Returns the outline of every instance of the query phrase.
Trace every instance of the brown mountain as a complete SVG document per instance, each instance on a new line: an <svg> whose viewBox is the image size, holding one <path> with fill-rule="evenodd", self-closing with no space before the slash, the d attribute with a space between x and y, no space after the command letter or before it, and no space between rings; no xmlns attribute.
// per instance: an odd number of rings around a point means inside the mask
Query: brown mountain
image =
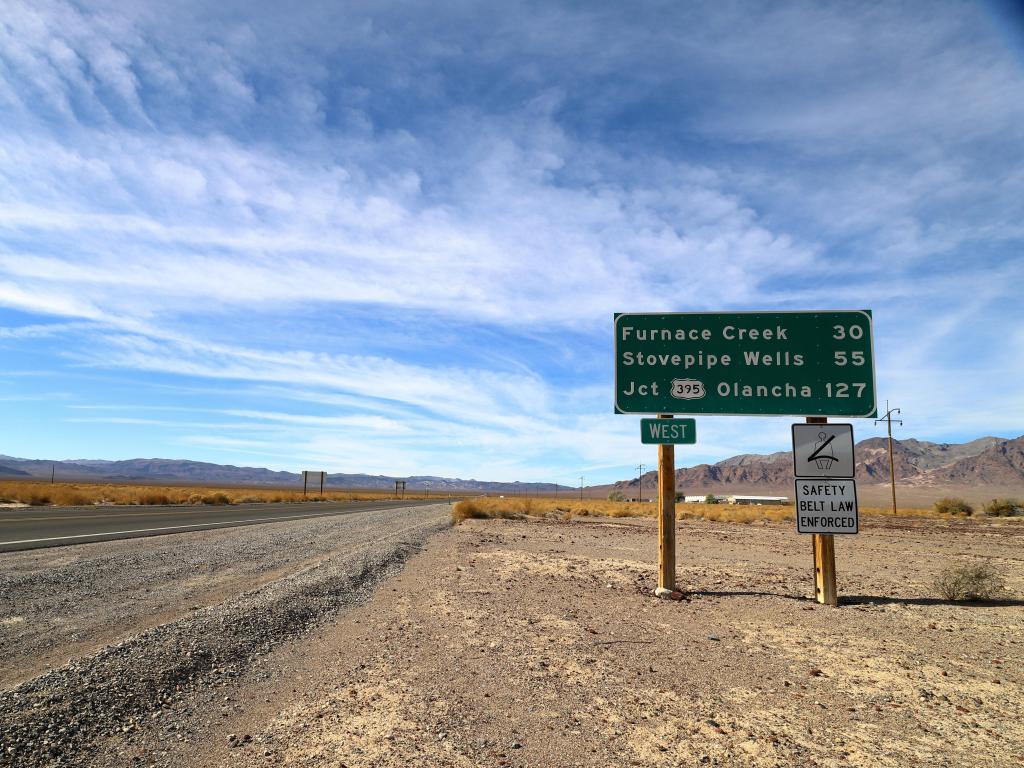
<svg viewBox="0 0 1024 768"><path fill-rule="evenodd" d="M859 443L855 447L856 464L855 473L857 480L866 483L888 482L890 478L890 470L887 438L870 438ZM908 441L893 440L893 463L897 478L904 479L919 475L922 471L920 467L922 450L917 446L928 445L915 440L916 446L907 446Z"/></svg>
<svg viewBox="0 0 1024 768"><path fill-rule="evenodd" d="M1011 440L995 437L985 437L962 444L938 443L913 439L893 440L893 453L896 476L903 484L922 487L988 485L1004 488L1024 487L1024 436ZM793 477L792 455L788 451L769 454L742 454L714 463L676 469L676 485L679 492L696 495L711 492L741 492L790 495ZM856 443L856 477L863 486L888 484L890 476L887 438L874 437ZM639 480L633 479L593 488L591 492L618 491L627 497L638 497ZM643 497L656 495L657 473L653 471L643 475Z"/></svg>
<svg viewBox="0 0 1024 768"><path fill-rule="evenodd" d="M928 480L935 483L954 483L958 484L979 483L996 486L1009 486L1024 482L1024 436L1011 440L1003 441L988 448L975 456L964 458L949 465L932 470L927 473Z"/></svg>

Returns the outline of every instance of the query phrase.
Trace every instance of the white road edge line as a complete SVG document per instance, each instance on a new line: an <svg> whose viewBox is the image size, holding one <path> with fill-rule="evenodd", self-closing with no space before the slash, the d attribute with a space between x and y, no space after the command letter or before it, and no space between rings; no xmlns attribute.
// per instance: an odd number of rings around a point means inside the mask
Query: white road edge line
<svg viewBox="0 0 1024 768"><path fill-rule="evenodd" d="M291 520L330 515L332 513L326 512L325 513L250 519L243 520L223 521L153 528L138 529L110 532L101 532L69 536L12 541L0 541L0 546L53 541L59 541L94 537L99 536L112 536L136 533L151 532L215 526L220 526L256 522L266 522L280 520Z"/></svg>

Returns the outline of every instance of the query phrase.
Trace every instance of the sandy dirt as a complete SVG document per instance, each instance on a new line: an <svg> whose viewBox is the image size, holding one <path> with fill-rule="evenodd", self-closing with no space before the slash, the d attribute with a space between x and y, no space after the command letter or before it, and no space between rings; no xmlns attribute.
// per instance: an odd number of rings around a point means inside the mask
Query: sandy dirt
<svg viewBox="0 0 1024 768"><path fill-rule="evenodd" d="M810 541L781 524L744 525L685 522L680 525L680 584L691 592L681 603L653 599L656 540L651 521L566 521L472 521L434 537L394 580L317 635L290 645L269 659L258 680L240 679L197 706L192 724L163 726L120 746L118 755L145 764L272 766L912 766L1017 766L1024 751L1024 730L1020 715L1024 674L1024 604L1016 599L982 607L950 604L936 596L931 580L945 565L987 559L1003 571L1018 598L1024 591L1024 525L948 527L930 521L869 528L836 544L842 604L837 610L812 602Z"/></svg>

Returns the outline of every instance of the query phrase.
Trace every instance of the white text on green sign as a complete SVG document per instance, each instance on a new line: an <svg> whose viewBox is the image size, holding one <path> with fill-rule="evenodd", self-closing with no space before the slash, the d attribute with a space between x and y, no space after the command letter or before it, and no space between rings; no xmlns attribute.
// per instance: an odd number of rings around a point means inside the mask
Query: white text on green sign
<svg viewBox="0 0 1024 768"><path fill-rule="evenodd" d="M718 414L749 415L805 415L873 417L876 413L872 318L870 310L843 310L839 311L635 314L615 314L615 411L622 413Z"/></svg>
<svg viewBox="0 0 1024 768"><path fill-rule="evenodd" d="M696 440L696 427L694 419L652 419L641 419L641 436L643 444L694 444Z"/></svg>

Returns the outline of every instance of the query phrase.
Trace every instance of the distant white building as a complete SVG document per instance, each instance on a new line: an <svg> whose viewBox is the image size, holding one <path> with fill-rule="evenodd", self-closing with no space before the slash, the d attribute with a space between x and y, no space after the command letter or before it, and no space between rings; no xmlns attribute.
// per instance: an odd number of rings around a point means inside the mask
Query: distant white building
<svg viewBox="0 0 1024 768"><path fill-rule="evenodd" d="M771 505L785 505L789 503L788 497L782 496L737 495L728 497L729 503L738 504Z"/></svg>
<svg viewBox="0 0 1024 768"><path fill-rule="evenodd" d="M740 495L721 496L712 494L706 494L704 495L687 495L683 497L683 503L704 503L709 495L712 496L716 503L746 504L761 505L785 505L789 503L788 497L780 496Z"/></svg>

